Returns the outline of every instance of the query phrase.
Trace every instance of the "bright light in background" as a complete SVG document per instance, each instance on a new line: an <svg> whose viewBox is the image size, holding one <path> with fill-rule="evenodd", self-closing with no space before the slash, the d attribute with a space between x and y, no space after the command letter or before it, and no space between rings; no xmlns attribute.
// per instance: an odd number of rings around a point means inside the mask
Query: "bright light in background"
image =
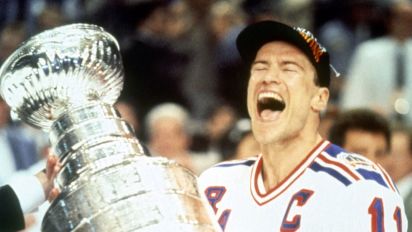
<svg viewBox="0 0 412 232"><path fill-rule="evenodd" d="M408 101L404 98L399 98L397 99L396 100L394 106L396 112L400 114L405 115L409 113L410 109L410 105Z"/></svg>

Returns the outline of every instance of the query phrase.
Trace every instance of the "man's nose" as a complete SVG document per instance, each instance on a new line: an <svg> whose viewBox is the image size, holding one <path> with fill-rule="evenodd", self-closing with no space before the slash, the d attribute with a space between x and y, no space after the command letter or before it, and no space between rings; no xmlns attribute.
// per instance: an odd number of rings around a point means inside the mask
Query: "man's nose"
<svg viewBox="0 0 412 232"><path fill-rule="evenodd" d="M263 80L266 83L274 83L279 84L281 82L280 75L280 71L276 68L270 68L268 72L264 75Z"/></svg>

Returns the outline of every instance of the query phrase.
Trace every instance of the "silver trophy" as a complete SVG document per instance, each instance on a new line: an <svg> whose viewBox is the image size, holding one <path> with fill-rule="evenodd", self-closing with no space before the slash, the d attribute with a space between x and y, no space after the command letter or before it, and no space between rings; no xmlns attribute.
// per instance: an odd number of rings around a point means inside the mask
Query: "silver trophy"
<svg viewBox="0 0 412 232"><path fill-rule="evenodd" d="M51 204L42 222L42 232L75 231L121 232L126 231L216 231L215 223L212 223L198 192L196 176L188 170L175 162L164 158L146 156L142 147L128 123L123 120L113 106L118 97L123 86L123 68L118 44L115 38L98 26L86 24L72 24L43 32L27 40L5 61L0 70L0 93L12 110L22 121L48 132L53 151L58 155L63 167L56 178L56 186L61 189L61 193Z"/></svg>

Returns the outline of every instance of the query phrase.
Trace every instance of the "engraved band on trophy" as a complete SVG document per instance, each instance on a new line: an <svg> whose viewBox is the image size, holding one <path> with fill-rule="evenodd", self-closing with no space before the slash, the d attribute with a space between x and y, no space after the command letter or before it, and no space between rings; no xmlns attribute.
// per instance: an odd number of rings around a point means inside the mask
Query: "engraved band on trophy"
<svg viewBox="0 0 412 232"><path fill-rule="evenodd" d="M56 184L61 190L60 195L52 202L43 219L42 232L71 231L111 231L216 231L215 223L212 223L200 198L195 175L175 162L164 158L146 156L142 147L128 123L123 120L113 106L118 97L123 86L123 68L118 44L115 38L98 26L86 24L71 24L42 32L26 41L5 61L0 70L0 89L2 97L10 106L13 112L24 122L48 132L52 147L62 164L62 168L56 179Z"/></svg>

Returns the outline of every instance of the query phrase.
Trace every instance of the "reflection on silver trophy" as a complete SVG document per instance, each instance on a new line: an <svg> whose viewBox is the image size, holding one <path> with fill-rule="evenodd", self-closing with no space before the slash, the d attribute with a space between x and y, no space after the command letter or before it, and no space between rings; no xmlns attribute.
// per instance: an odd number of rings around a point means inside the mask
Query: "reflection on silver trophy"
<svg viewBox="0 0 412 232"><path fill-rule="evenodd" d="M123 68L117 42L113 37L98 26L85 24L72 24L43 32L31 38L24 43L5 61L0 70L0 87L1 95L11 107L12 111L24 122L48 132L53 151L58 155L63 167L56 180L56 184L61 190L61 194L52 203L43 220L42 231L46 232L69 231L96 231L100 232L133 231L215 231L215 227L208 215L199 194L195 175L175 162L163 158L146 156L142 147L128 123L123 121L113 106L118 97L123 86Z"/></svg>

